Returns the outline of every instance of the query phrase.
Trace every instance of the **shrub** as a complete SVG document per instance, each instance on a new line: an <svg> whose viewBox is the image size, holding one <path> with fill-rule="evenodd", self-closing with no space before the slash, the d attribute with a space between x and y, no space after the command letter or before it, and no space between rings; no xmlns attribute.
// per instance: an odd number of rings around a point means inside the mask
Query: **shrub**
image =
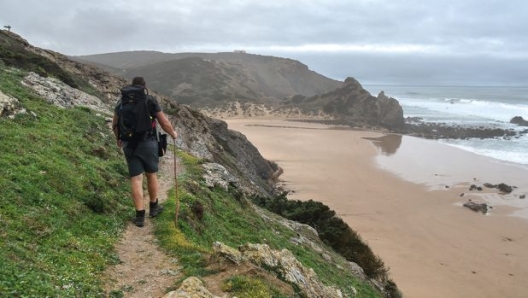
<svg viewBox="0 0 528 298"><path fill-rule="evenodd" d="M284 217L310 226L316 229L319 235L320 239L349 261L353 261L363 268L366 275L371 278L386 280L388 271L381 259L373 253L369 246L362 240L360 236L345 223L341 218L337 217L335 212L321 202L313 201L287 200L287 192L273 198L258 197L254 197L253 200L256 204Z"/></svg>

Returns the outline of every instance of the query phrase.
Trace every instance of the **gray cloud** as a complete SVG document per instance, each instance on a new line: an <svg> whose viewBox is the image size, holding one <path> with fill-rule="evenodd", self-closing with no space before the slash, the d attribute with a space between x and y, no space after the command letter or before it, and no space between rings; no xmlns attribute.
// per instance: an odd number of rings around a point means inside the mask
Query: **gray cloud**
<svg viewBox="0 0 528 298"><path fill-rule="evenodd" d="M204 52L231 51L235 49L246 49L250 52L298 59L313 69L327 76L340 79L350 76L369 81L386 82L422 82L427 83L461 81L474 84L526 84L526 71L518 65L528 65L528 35L524 34L528 26L528 3L523 0L498 1L456 0L348 0L306 0L262 1L250 0L204 1L182 0L176 1L162 0L149 2L133 0L123 1L20 0L1 3L0 20L34 45L70 55L92 54L133 50L156 50L166 52L199 51Z"/></svg>

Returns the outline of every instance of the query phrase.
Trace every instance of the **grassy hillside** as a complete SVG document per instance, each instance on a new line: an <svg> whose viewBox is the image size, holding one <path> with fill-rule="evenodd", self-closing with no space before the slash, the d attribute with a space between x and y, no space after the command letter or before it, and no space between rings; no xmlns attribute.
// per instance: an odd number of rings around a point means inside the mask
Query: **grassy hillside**
<svg viewBox="0 0 528 298"><path fill-rule="evenodd" d="M34 95L32 91L19 83L26 72L1 69L0 89L3 93L17 98L28 113L18 115L14 120L0 117L0 188L2 192L0 203L0 220L2 227L0 234L0 292L7 297L56 297L95 296L101 293L100 274L105 267L118 261L115 257L113 247L124 226L126 216L130 214L130 202L128 198L128 184L124 178L126 171L122 156L115 150L114 140L106 126L105 119L84 108L62 109L52 106Z"/></svg>

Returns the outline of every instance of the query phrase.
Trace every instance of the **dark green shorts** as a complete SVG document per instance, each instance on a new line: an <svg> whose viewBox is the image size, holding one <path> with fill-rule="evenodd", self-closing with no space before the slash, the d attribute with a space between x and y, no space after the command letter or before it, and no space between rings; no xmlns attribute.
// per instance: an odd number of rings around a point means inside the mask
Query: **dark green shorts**
<svg viewBox="0 0 528 298"><path fill-rule="evenodd" d="M140 142L135 149L129 148L125 145L123 148L127 163L129 172L129 176L132 177L142 174L144 172L150 173L154 173L158 171L159 156L158 155L158 144L156 140L148 140Z"/></svg>

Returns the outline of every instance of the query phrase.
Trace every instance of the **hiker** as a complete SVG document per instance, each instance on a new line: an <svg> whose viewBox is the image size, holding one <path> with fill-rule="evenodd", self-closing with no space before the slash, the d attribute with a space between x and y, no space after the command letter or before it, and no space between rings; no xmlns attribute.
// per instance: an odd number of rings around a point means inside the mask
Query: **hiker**
<svg viewBox="0 0 528 298"><path fill-rule="evenodd" d="M145 173L147 180L147 187L150 201L149 206L149 217L155 217L163 211L163 206L159 205L158 200L158 184L157 175L159 159L158 152L158 144L156 136L156 120L158 121L162 129L166 132L175 140L177 136L177 133L166 116L161 110L161 108L155 97L149 95L144 78L140 77L135 77L132 81L132 85L124 87L121 91L122 96L114 110L113 123L113 131L117 141L117 146L123 149L127 164L131 183L131 191L134 204L136 210L136 214L132 221L137 227L144 227L145 211L143 200L143 173ZM134 126L133 132L125 126L127 119L134 119L127 122L136 122L131 126ZM142 99L138 101L137 107L128 108L130 105L135 105L132 100L135 96ZM128 113L124 111L124 101L131 104L127 105ZM147 127L140 131L141 122L149 121L142 125ZM128 136L124 131L126 130L130 131ZM129 116L133 113L137 113L133 116Z"/></svg>

